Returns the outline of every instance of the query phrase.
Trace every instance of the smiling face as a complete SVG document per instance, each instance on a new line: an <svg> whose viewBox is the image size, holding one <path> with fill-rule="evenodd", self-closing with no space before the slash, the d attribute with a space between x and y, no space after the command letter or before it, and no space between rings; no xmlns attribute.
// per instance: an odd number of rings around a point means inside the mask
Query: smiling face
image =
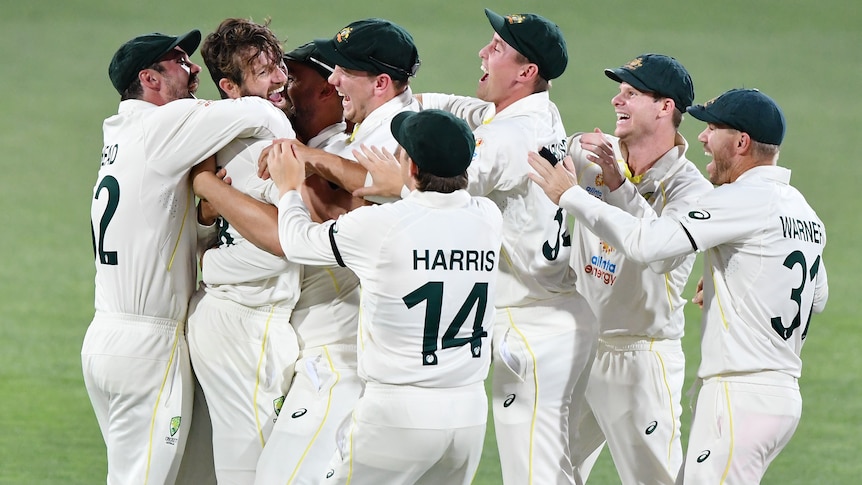
<svg viewBox="0 0 862 485"><path fill-rule="evenodd" d="M738 140L740 134L738 130L724 126L709 123L705 129L698 136L698 140L703 143L705 154L713 159L706 167L709 175L709 180L716 186L731 182L736 179L735 168L734 147Z"/></svg>
<svg viewBox="0 0 862 485"><path fill-rule="evenodd" d="M489 43L479 51L479 56L482 60L481 67L483 74L479 81L477 89L477 97L485 101L491 102L498 106L499 111L501 105L506 106L512 102L512 88L517 84L516 80L522 72L526 59L511 46L504 41L496 32Z"/></svg>
<svg viewBox="0 0 862 485"><path fill-rule="evenodd" d="M163 56L158 62L159 68L158 72L162 75L163 81L161 90L164 98L169 101L178 99L193 98L199 84L198 74L201 70L200 66L192 62L186 52L179 47L175 47L174 49Z"/></svg>
<svg viewBox="0 0 862 485"><path fill-rule="evenodd" d="M328 78L328 82L334 86L342 99L342 105L344 112L344 118L355 123L362 123L373 110L377 108L380 103L375 99L376 77L365 72L345 69L340 66L336 66L333 72Z"/></svg>
<svg viewBox="0 0 862 485"><path fill-rule="evenodd" d="M613 97L611 101L617 118L614 134L627 144L631 145L638 140L650 137L655 132L656 124L662 107L661 98L657 99L651 94L640 91L624 81L619 84L619 93Z"/></svg>
<svg viewBox="0 0 862 485"><path fill-rule="evenodd" d="M269 99L272 104L280 109L286 108L287 100L284 91L287 80L287 69L280 57L275 57L273 53L261 52L251 60L243 71L242 82L239 91L239 96L256 96Z"/></svg>

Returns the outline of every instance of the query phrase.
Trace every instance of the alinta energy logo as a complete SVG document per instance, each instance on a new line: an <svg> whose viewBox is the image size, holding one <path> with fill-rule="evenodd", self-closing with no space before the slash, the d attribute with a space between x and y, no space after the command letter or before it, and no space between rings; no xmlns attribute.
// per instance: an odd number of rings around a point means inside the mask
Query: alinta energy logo
<svg viewBox="0 0 862 485"><path fill-rule="evenodd" d="M603 178L603 174L600 172L595 178L594 186L587 186L585 190L590 194L599 199L603 201L603 196L602 192L600 188L604 186Z"/></svg>
<svg viewBox="0 0 862 485"><path fill-rule="evenodd" d="M592 256L590 262L584 266L584 273L597 279L607 285L612 286L615 282L617 265L610 258L615 253L615 249L604 241L600 241L599 245L600 249L600 253Z"/></svg>

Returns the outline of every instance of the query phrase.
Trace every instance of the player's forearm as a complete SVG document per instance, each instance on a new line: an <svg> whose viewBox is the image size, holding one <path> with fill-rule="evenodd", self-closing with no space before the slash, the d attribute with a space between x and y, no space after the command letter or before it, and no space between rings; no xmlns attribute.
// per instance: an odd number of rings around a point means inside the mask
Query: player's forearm
<svg viewBox="0 0 862 485"><path fill-rule="evenodd" d="M220 180L215 175L203 174L195 180L195 189L198 196L210 202L224 219L244 237L258 247L277 256L284 256L278 239L277 210L275 206L262 202L242 193Z"/></svg>
<svg viewBox="0 0 862 485"><path fill-rule="evenodd" d="M308 173L315 173L352 193L365 185L367 171L358 163L318 149L296 146L295 150L296 156L306 165Z"/></svg>

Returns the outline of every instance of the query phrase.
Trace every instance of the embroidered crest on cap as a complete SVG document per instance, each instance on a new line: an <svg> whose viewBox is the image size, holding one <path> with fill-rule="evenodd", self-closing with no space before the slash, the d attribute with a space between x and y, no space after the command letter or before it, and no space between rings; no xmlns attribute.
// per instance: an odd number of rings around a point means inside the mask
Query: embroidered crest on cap
<svg viewBox="0 0 862 485"><path fill-rule="evenodd" d="M514 14L506 16L506 20L507 20L509 24L519 24L523 23L525 19L523 15L519 14Z"/></svg>
<svg viewBox="0 0 862 485"><path fill-rule="evenodd" d="M352 27L344 27L336 36L336 41L340 43L342 42L346 42L348 39L352 31Z"/></svg>
<svg viewBox="0 0 862 485"><path fill-rule="evenodd" d="M626 68L630 70L634 70L639 68L643 66L643 61L641 57L639 57L634 59L625 65L624 68Z"/></svg>

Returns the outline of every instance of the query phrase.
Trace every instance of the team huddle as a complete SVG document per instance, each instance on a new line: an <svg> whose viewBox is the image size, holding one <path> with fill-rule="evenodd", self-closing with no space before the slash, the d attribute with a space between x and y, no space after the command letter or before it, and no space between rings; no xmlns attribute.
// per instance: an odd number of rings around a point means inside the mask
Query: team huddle
<svg viewBox="0 0 862 485"><path fill-rule="evenodd" d="M587 484L592 466L606 445L623 484L758 484L770 464L789 441L801 417L800 354L813 314L824 310L828 289L823 253L826 228L777 162L787 123L776 101L756 89L733 89L697 105L692 77L674 57L650 52L603 73L620 88L611 100L616 120L614 133L567 131L548 90L569 64L566 42L558 25L537 14L500 15L486 8L492 39L479 52L483 72L474 97L411 91L410 82L420 67L419 51L407 30L385 19L365 18L287 52L267 24L227 18L211 34L145 34L123 43L109 63L109 79L121 97L118 113L104 120L104 146L90 210L96 270L95 313L81 347L84 381L107 448L108 484L469 484L479 468L490 405L504 484ZM687 450L682 450L680 421L685 373L683 291L690 277L701 278L694 301L702 307L701 350ZM686 155L688 143L678 131L685 113L707 124L697 139L711 158L706 179ZM202 68L190 60L197 47L222 100L196 100ZM694 270L696 253L704 255L702 272Z"/></svg>

